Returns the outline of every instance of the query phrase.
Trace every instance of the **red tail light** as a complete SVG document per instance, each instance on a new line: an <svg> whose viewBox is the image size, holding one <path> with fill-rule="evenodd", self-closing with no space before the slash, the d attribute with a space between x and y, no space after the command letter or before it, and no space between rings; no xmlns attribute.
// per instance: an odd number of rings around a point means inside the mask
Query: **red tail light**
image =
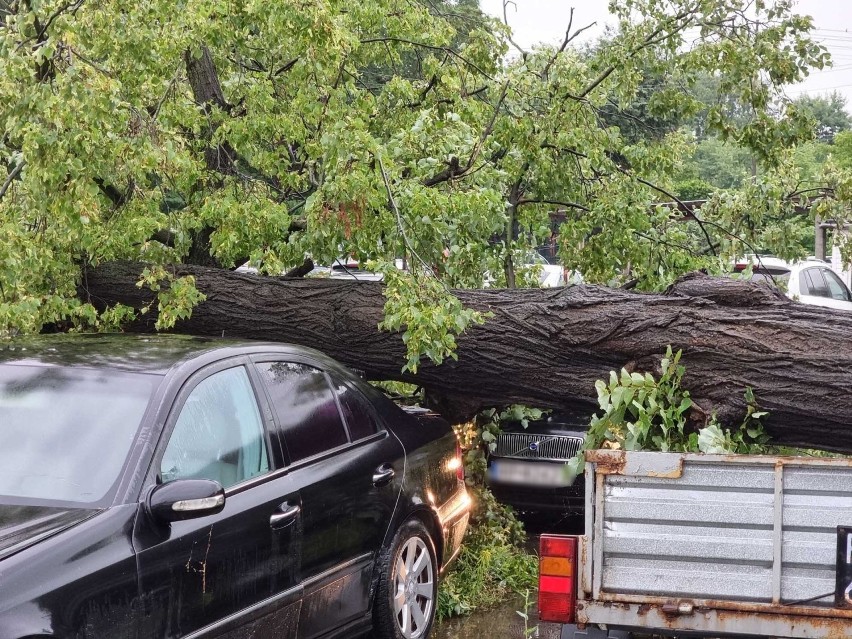
<svg viewBox="0 0 852 639"><path fill-rule="evenodd" d="M456 471L456 475L458 480L463 481L465 480L465 473L463 461L463 454L461 446L457 440L456 445L456 457L458 461L458 465Z"/></svg>
<svg viewBox="0 0 852 639"><path fill-rule="evenodd" d="M538 597L539 619L544 622L573 623L576 617L578 541L576 537L552 535L540 535L539 599Z"/></svg>

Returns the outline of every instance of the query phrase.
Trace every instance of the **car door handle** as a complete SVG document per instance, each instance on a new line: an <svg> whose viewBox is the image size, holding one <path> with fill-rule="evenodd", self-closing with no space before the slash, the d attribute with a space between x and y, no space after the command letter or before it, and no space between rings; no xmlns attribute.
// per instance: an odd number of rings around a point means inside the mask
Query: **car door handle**
<svg viewBox="0 0 852 639"><path fill-rule="evenodd" d="M297 518L300 513L301 509L300 505L296 504L291 504L288 502L284 502L270 517L270 527L273 529L280 529L292 523Z"/></svg>
<svg viewBox="0 0 852 639"><path fill-rule="evenodd" d="M389 483L394 478L395 474L393 467L389 464L382 464L373 473L372 479L374 486L380 486Z"/></svg>

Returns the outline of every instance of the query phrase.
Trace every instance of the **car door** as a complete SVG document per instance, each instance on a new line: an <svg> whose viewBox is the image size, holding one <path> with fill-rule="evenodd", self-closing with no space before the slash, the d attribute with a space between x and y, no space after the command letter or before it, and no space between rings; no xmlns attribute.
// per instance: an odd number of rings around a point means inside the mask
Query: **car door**
<svg viewBox="0 0 852 639"><path fill-rule="evenodd" d="M311 639L331 630L365 618L369 611L372 570L375 559L389 530L402 482L404 469L404 451L398 440L381 426L368 401L338 372L334 378L310 360L294 361L261 357L254 360L275 409L276 423L290 462L289 473L300 493L305 535L302 550L302 572L304 595L299 628L299 639Z"/></svg>
<svg viewBox="0 0 852 639"><path fill-rule="evenodd" d="M846 310L852 310L852 295L846 285L835 272L828 268L823 267L820 270L827 286L830 297L830 307Z"/></svg>
<svg viewBox="0 0 852 639"><path fill-rule="evenodd" d="M302 531L298 515L299 496L281 465L280 445L269 437L267 405L259 405L247 361L231 361L197 373L182 389L170 413L152 472L156 473L158 482L203 478L218 481L226 490L225 508L219 514L163 525L157 524L148 517L139 517L135 535L141 588L149 605L167 611L161 637L244 637L249 630L252 637L295 638L301 599L299 577Z"/></svg>
<svg viewBox="0 0 852 639"><path fill-rule="evenodd" d="M847 310L852 310L852 299L846 286L829 268L817 266L802 269L799 275L799 299L803 303L832 308L837 308Z"/></svg>

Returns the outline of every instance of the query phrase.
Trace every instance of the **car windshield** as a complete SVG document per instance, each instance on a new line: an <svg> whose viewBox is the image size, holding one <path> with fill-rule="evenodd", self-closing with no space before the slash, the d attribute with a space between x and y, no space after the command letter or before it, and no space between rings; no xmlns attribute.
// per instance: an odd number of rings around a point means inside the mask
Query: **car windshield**
<svg viewBox="0 0 852 639"><path fill-rule="evenodd" d="M43 500L91 504L101 501L109 494L117 482L134 440L148 402L161 378L153 375L131 374L108 370L9 365L0 365L0 500Z"/></svg>

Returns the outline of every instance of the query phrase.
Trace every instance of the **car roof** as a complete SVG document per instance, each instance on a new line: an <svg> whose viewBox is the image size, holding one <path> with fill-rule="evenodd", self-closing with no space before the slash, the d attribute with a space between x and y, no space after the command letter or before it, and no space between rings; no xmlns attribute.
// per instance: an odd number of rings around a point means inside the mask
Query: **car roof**
<svg viewBox="0 0 852 639"><path fill-rule="evenodd" d="M63 366L112 369L153 374L164 374L177 365L215 351L224 356L275 351L321 359L324 363L330 359L312 349L293 345L244 340L164 334L58 334L18 338L5 342L0 342L0 364L25 364L47 366Z"/></svg>
<svg viewBox="0 0 852 639"><path fill-rule="evenodd" d="M789 270L792 267L790 263L777 257L762 255L758 256L753 254L749 254L737 260L735 264L742 264L751 263L754 268L764 267L771 268L785 268Z"/></svg>

